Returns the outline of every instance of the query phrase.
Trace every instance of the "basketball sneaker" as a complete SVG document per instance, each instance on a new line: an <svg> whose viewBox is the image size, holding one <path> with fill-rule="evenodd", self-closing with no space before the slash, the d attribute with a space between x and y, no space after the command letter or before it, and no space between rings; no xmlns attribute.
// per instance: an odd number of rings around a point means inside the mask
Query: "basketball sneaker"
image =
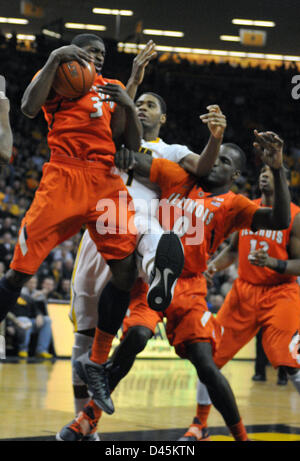
<svg viewBox="0 0 300 461"><path fill-rule="evenodd" d="M110 394L109 377L109 373L107 369L108 364L98 364L90 360L88 351L74 360L74 367L78 375L88 387L88 391L91 397L99 408L111 415L115 410Z"/></svg>
<svg viewBox="0 0 300 461"><path fill-rule="evenodd" d="M153 269L152 268L149 284L149 288L147 296L147 301L150 308L156 311L164 311L171 303L177 280L183 270L184 262L184 253L182 244L178 235L171 231L169 232L165 232L160 238L156 252Z"/></svg>
<svg viewBox="0 0 300 461"><path fill-rule="evenodd" d="M53 354L51 354L46 351L43 351L36 354L37 359L38 358L40 358L45 360L49 360L53 359Z"/></svg>
<svg viewBox="0 0 300 461"><path fill-rule="evenodd" d="M18 357L24 359L28 358L28 353L29 352L22 350L18 352Z"/></svg>
<svg viewBox="0 0 300 461"><path fill-rule="evenodd" d="M75 419L61 429L61 431L56 434L56 441L100 441L100 438L97 432L97 425L99 418L96 418L92 407L87 404L84 408L78 415Z"/></svg>
<svg viewBox="0 0 300 461"><path fill-rule="evenodd" d="M187 431L182 437L177 440L180 441L188 441L192 442L197 441L211 441L207 427L203 427L200 422L200 420L196 417L195 417L192 424L190 426Z"/></svg>

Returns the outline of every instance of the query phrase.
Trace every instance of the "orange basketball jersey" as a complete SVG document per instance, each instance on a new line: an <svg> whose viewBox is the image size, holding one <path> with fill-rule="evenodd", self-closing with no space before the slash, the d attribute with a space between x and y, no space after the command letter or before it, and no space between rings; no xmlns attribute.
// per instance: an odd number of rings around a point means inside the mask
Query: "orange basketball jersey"
<svg viewBox="0 0 300 461"><path fill-rule="evenodd" d="M212 194L203 190L195 177L187 173L177 164L165 159L153 159L150 176L151 182L155 182L160 186L161 192L160 221L163 228L176 230L182 237L185 255L185 264L182 276L204 272L206 268L206 262L209 255L213 254L221 243L230 234L245 227L250 228L253 216L259 206L242 195L238 195L230 191L223 194Z"/></svg>
<svg viewBox="0 0 300 461"><path fill-rule="evenodd" d="M120 81L103 78L100 74L96 77L93 85L87 94L80 98L76 99L70 99L62 97L56 94L53 99L49 99L42 108L47 122L49 131L48 136L48 143L52 154L65 155L82 159L95 161L101 159L113 165L113 155L116 149L112 137L111 127L110 126L111 116L115 109L116 103L109 101L102 101L109 96L96 92L96 85L104 85L108 83L114 83L125 87Z"/></svg>
<svg viewBox="0 0 300 461"><path fill-rule="evenodd" d="M290 258L287 251L291 232L295 216L300 212L300 208L291 202L291 221L289 227L284 230L260 230L255 232L245 229L239 232L239 240L238 244L239 250L239 277L243 280L255 285L277 285L283 283L292 282L296 280L296 276L281 274L268 268L256 266L251 264L248 258L250 252L260 249L264 249L268 252L269 256L277 259L286 260ZM261 205L261 199L257 199L252 202Z"/></svg>

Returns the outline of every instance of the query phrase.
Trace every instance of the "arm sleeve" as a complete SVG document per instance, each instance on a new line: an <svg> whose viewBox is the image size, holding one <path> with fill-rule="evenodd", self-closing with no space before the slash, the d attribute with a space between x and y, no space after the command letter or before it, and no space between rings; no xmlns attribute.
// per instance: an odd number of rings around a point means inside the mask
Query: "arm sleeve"
<svg viewBox="0 0 300 461"><path fill-rule="evenodd" d="M159 185L163 196L171 189L179 185L183 185L190 182L190 175L182 168L178 164L166 159L153 159L151 168L150 173L150 181Z"/></svg>

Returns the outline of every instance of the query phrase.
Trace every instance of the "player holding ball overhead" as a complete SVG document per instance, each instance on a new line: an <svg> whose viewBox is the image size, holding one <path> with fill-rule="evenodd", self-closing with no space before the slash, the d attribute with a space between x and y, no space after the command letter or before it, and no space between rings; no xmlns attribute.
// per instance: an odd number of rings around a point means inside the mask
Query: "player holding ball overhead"
<svg viewBox="0 0 300 461"><path fill-rule="evenodd" d="M103 290L98 306L101 313L99 320L100 335L97 340L107 348L120 327L130 300L130 292L136 277L136 268L134 254L136 243L135 229L128 230L128 221L134 217L134 212L128 205L131 199L123 182L114 167L115 141L116 137L122 137L122 141L129 149L138 150L140 146L141 128L134 103L120 81L103 78L101 74L105 56L105 46L101 38L92 34L81 34L74 37L71 45L61 47L51 52L47 61L26 89L22 99L22 110L25 115L33 119L42 108L49 129L48 142L51 152L50 162L44 165L42 178L34 199L21 224L19 235L10 269L0 281L0 321L4 319L7 313L16 302L23 284L34 274L53 248L80 231L82 225L86 224L92 239L110 267L113 277ZM97 74L92 86L83 96L75 98L62 97L53 90L53 83L57 76L57 72L62 63L68 63L74 61L84 68L94 64ZM103 205L109 199L115 206L114 222L110 221L111 228L105 229L106 211ZM101 376L101 365L97 368ZM71 68L68 78L72 76Z"/></svg>

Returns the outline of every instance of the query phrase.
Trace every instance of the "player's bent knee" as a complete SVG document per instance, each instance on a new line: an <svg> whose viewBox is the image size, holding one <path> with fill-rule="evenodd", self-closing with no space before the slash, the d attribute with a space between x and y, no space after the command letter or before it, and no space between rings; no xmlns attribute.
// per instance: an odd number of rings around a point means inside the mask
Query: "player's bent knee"
<svg viewBox="0 0 300 461"><path fill-rule="evenodd" d="M131 344L135 354L137 354L142 351L143 351L146 346L148 341L152 336L152 331L149 329L145 327L141 326L135 326L130 328L129 329L127 335L127 339L130 344Z"/></svg>
<svg viewBox="0 0 300 461"><path fill-rule="evenodd" d="M220 372L214 364L208 364L200 365L197 368L198 375L202 383L206 385L206 386L210 386L214 384L216 378L219 374Z"/></svg>
<svg viewBox="0 0 300 461"><path fill-rule="evenodd" d="M138 273L134 255L132 254L126 258L118 261L114 260L109 262L109 265L113 276L111 282L119 289L125 291L129 291L132 289L137 277Z"/></svg>

